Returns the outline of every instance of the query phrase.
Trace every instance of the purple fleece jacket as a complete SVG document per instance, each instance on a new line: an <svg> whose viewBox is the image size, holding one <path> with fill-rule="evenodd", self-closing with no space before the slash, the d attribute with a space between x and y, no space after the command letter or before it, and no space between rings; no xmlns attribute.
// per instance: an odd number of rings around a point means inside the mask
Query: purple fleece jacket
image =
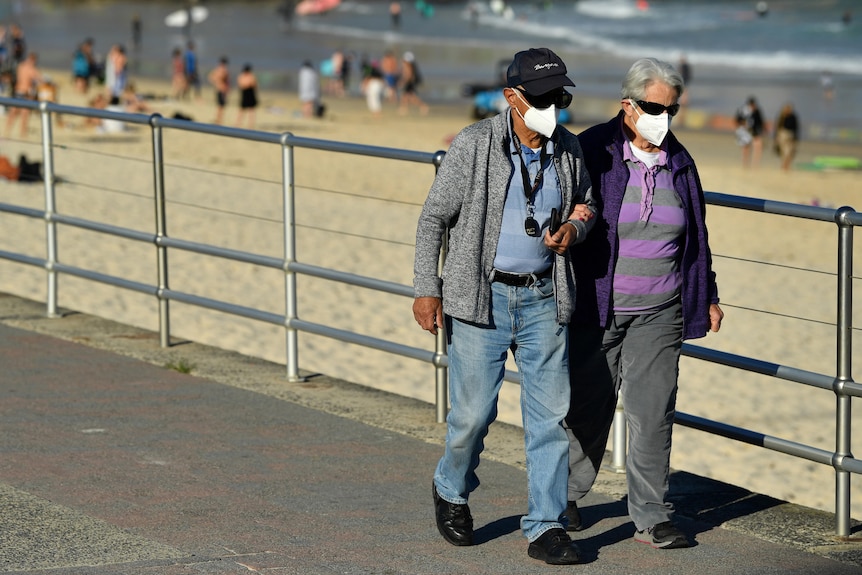
<svg viewBox="0 0 862 575"><path fill-rule="evenodd" d="M593 196L599 208L596 224L583 243L571 247L578 288L574 323L598 324L607 328L613 315L612 304L613 274L618 255L619 242L617 234L617 225L629 173L623 159L622 146L628 144L622 129L622 110L617 117L604 124L593 126L578 136L592 183ZM674 188L682 201L687 221L686 234L681 243L682 251L681 270L682 274L683 340L704 337L710 328L709 305L718 302L718 291L713 271L705 221L705 203L702 186L693 159L673 134L669 133L666 139L668 157Z"/></svg>

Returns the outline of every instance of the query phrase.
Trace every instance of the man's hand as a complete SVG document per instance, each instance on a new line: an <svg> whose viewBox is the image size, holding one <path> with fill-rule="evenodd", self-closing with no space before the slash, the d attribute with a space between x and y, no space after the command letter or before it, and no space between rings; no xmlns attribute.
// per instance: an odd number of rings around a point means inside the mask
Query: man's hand
<svg viewBox="0 0 862 575"><path fill-rule="evenodd" d="M577 239L577 231L575 227L567 222L564 222L556 233L551 236L550 231L546 232L544 240L545 245L551 250L558 254L563 254L568 248Z"/></svg>
<svg viewBox="0 0 862 575"><path fill-rule="evenodd" d="M545 239L545 245L555 253L562 254L577 240L577 229L566 221L554 235L547 233ZM576 204L574 207L567 220L573 220L588 221L596 215L588 208L586 204Z"/></svg>
<svg viewBox="0 0 862 575"><path fill-rule="evenodd" d="M419 297L414 300L413 309L414 317L421 328L430 332L435 335L438 333L438 327L443 326L443 312L442 299L437 297L427 296L423 297Z"/></svg>

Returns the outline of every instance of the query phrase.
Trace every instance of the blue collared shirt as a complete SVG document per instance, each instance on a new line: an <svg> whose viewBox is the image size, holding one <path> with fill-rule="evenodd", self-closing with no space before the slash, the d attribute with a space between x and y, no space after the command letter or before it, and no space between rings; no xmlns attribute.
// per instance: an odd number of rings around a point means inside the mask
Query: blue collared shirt
<svg viewBox="0 0 862 575"><path fill-rule="evenodd" d="M502 225L494 263L496 269L519 274L544 272L552 266L553 254L544 243L544 236L549 226L551 210L561 208L562 194L553 159L554 145L550 139L546 144L546 160L544 166L540 166L541 149L534 150L522 144L517 144L517 140L512 136L510 123L510 144L513 173L510 179L504 207ZM539 237L528 236L525 230L525 222L528 217L527 197L525 193L520 163L522 158L526 166L530 183L534 182L540 168L544 170L543 179L533 198L533 217L540 226ZM515 145L520 145L520 158Z"/></svg>

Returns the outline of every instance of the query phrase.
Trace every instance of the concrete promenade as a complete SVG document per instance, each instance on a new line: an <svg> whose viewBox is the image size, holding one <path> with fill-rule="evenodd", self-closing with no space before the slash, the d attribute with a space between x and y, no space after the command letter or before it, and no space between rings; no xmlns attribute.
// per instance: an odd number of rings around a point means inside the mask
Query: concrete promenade
<svg viewBox="0 0 862 575"><path fill-rule="evenodd" d="M595 574L786 574L837 575L862 573L862 541L858 525L850 541L835 540L833 515L797 506L684 472L672 473L672 491L680 525L697 543L692 549L658 551L634 542L624 502L624 476L603 472L582 513L589 528L575 535L583 552L584 564L556 568L529 558L518 521L527 504L521 429L495 423L479 473L483 483L471 499L478 544L464 549L450 546L436 533L431 502L431 474L440 454L446 425L435 423L433 406L311 373L301 384L286 381L283 366L180 340L167 350L159 347L157 334L70 311L58 320L45 318L45 305L0 293L0 573L116 575L231 574L466 574L586 573Z"/></svg>

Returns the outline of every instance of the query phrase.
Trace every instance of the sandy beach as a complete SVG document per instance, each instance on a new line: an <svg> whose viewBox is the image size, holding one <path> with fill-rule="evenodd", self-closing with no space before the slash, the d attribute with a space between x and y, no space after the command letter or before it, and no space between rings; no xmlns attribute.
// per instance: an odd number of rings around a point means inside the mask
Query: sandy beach
<svg viewBox="0 0 862 575"><path fill-rule="evenodd" d="M836 237L834 225L710 206L707 218L725 319L721 332L690 343L817 372L834 373ZM433 167L297 149L297 251L299 261L411 285L415 220L433 177ZM169 236L282 257L281 151L275 146L169 130L165 138ZM117 134L102 133L75 116L54 127L56 172L65 181L57 186L57 205L62 213L153 232L152 158L150 131L136 127ZM829 450L834 449L834 394L683 358L678 410ZM293 93L262 92L255 129L322 139L431 152L445 150L451 137L470 122L468 102L400 115L393 103L385 105L381 118L370 115L363 99L326 97L327 113L323 119L298 118L299 105ZM682 126L674 130L696 159L705 190L803 204L861 207L862 175L857 171L781 170L767 139L761 166L745 170L731 132ZM672 466L812 507L834 509L834 474L830 468L677 427ZM434 341L416 326L407 300L300 276L299 317L431 350ZM300 366L305 372L325 374L434 402L434 379L432 366L300 333ZM171 251L171 288L283 314L283 276L275 271ZM284 336L280 328L173 303L171 325L175 341L192 340L284 363ZM154 248L62 227L60 234L60 261L151 284L156 282ZM155 330L158 326L157 301L149 297L72 278L60 278L60 306ZM44 257L44 223L3 214L0 249ZM0 291L42 301L47 287L43 270L0 261ZM152 111L169 117L178 111L204 123L215 119L213 90L205 88L201 99L181 102L158 98L147 102ZM5 132L0 154L41 159L37 118L32 118L28 137ZM0 182L0 201L44 208L42 186L5 182ZM806 164L818 156L862 156L862 147L803 141L797 161ZM575 91L574 109L590 109L585 118L606 119L616 110L613 102L580 101ZM501 398L501 420L519 423L518 389L511 385ZM62 104L86 105L87 97L74 92L64 71L54 71ZM138 79L138 92L164 97L170 91L166 82ZM853 478L853 515L862 519L862 478ZM237 98L234 93L225 115L228 124L235 122ZM853 417L858 438L862 416ZM862 345L855 344L854 354L862 359ZM568 126L575 134L588 124Z"/></svg>

